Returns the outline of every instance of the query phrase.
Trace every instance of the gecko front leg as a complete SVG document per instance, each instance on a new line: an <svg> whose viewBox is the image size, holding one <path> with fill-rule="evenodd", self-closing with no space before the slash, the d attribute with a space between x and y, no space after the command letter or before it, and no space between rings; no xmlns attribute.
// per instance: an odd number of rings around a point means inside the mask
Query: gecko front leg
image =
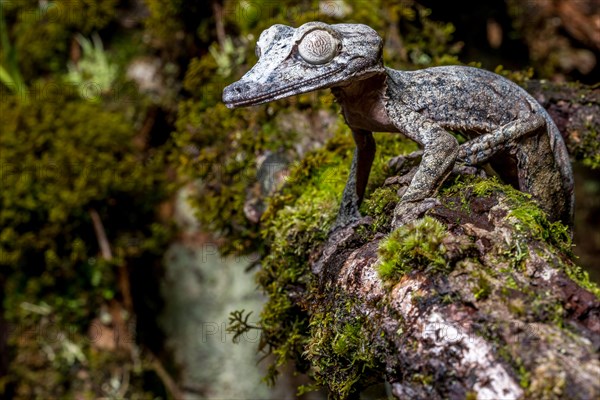
<svg viewBox="0 0 600 400"><path fill-rule="evenodd" d="M420 216L428 209L436 205L437 201L432 197L447 176L451 172L458 154L459 146L457 140L437 123L426 118L420 114L389 101L386 108L390 118L397 129L406 136L423 146L423 156L420 164L409 186L394 211L392 225L396 227Z"/></svg>
<svg viewBox="0 0 600 400"><path fill-rule="evenodd" d="M359 207L363 199L370 172L375 155L376 147L372 132L360 129L352 130L353 136L356 146L348 179L343 194L339 212L332 231L359 221L361 217Z"/></svg>

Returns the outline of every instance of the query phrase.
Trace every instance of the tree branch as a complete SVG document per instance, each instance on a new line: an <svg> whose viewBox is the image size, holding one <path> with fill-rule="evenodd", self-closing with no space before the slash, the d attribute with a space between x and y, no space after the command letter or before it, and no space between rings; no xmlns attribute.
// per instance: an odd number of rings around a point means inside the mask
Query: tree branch
<svg viewBox="0 0 600 400"><path fill-rule="evenodd" d="M360 330L344 359L353 360L349 365L322 366L323 350L305 352L313 364L319 366L324 381L363 358L353 354L364 345L370 349L367 365L374 375L392 384L394 395L399 398L428 399L500 398L504 399L541 398L596 399L600 394L600 301L599 292L569 257L570 239L560 225L549 223L526 195L493 181L474 179L468 183L458 181L440 195L442 204L430 210L426 218L403 227L388 238L388 228L365 235L373 224L367 220L364 226L352 227L336 233L315 253L312 268L317 275L318 293L307 294L302 301L312 317L311 326L319 325L319 310L325 310L343 324L335 323L329 328L339 333L352 321L360 321ZM337 381L330 388L339 399L347 395ZM361 377L353 388L358 392L365 383ZM323 330L312 330L313 337L325 335ZM332 348L335 355L338 336L334 336Z"/></svg>

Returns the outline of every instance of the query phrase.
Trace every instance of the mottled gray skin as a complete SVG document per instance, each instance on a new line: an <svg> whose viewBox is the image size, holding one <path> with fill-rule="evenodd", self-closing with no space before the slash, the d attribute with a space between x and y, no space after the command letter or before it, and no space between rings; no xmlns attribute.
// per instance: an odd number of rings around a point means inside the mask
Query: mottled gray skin
<svg viewBox="0 0 600 400"><path fill-rule="evenodd" d="M416 71L399 71L384 67L382 60L382 38L372 29L362 24L345 24L329 25L318 22L309 22L296 29L282 25L275 25L263 32L257 43L258 63L238 81L224 89L223 100L230 108L259 104L323 88L331 88L342 109L343 114L357 145L336 226L343 226L361 219L358 208L362 200L375 153L374 131L399 132L423 146L423 157L415 175L394 212L395 226L419 215L435 204L433 195L456 164L469 165L490 164L500 177L522 191L530 193L552 220L559 220L571 227L573 214L573 180L571 166L564 142L556 126L542 106L518 85L496 74L477 68L458 66L435 67ZM447 131L460 132L470 139L460 147L455 137Z"/></svg>

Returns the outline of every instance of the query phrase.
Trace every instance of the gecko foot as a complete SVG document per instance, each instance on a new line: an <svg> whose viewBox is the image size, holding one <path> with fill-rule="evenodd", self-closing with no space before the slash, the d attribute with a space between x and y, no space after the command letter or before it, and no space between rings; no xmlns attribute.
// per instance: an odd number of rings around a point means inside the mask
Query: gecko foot
<svg viewBox="0 0 600 400"><path fill-rule="evenodd" d="M462 164L455 164L452 171L452 174L457 175L472 175L482 177L486 177L487 175L485 171L481 168L475 166L471 166Z"/></svg>
<svg viewBox="0 0 600 400"><path fill-rule="evenodd" d="M397 174L401 174L408 171L410 169L415 166L422 156L424 151L418 150L406 155L401 155L393 157L388 161L388 167L393 173Z"/></svg>
<svg viewBox="0 0 600 400"><path fill-rule="evenodd" d="M359 210L359 202L357 197L353 190L349 190L345 189L342 201L335 222L329 231L329 235L339 230L348 226L352 226L360 222L363 218Z"/></svg>
<svg viewBox="0 0 600 400"><path fill-rule="evenodd" d="M352 227L360 224L361 220L364 219L360 213L356 210L357 211L353 211L349 213L344 213L340 212L337 217L333 225L329 231L329 235L331 235L335 232L348 227Z"/></svg>
<svg viewBox="0 0 600 400"><path fill-rule="evenodd" d="M441 204L436 198L426 198L421 201L415 202L399 202L395 209L391 227L395 228L404 225L421 217L425 212L434 207Z"/></svg>
<svg viewBox="0 0 600 400"><path fill-rule="evenodd" d="M335 225L330 231L327 241L323 244L319 253L319 257L314 261L310 261L311 269L315 274L319 274L322 272L323 266L327 264L340 248L345 248L349 242L356 240L356 232L359 227L365 225L372 225L373 219L368 216L366 217L360 217L357 219L344 225Z"/></svg>

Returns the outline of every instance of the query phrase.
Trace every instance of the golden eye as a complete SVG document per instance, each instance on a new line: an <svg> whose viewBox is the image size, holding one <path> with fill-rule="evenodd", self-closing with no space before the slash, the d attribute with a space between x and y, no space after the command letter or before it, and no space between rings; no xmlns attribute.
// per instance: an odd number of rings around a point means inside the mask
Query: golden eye
<svg viewBox="0 0 600 400"><path fill-rule="evenodd" d="M258 60L261 56L261 50L259 46L257 45L256 44L255 50L255 54Z"/></svg>
<svg viewBox="0 0 600 400"><path fill-rule="evenodd" d="M311 64L318 65L327 63L333 59L337 55L338 49L338 41L328 32L324 30L314 30L305 35L298 46L298 51L301 57L307 62Z"/></svg>

